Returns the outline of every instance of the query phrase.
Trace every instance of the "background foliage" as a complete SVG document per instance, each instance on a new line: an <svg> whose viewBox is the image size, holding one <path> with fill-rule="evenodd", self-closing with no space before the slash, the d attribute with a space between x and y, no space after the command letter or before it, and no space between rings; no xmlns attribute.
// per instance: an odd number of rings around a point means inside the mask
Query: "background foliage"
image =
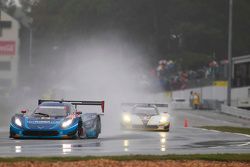
<svg viewBox="0 0 250 167"><path fill-rule="evenodd" d="M60 45L74 41L76 37L79 39L89 37L94 34L99 32L116 31L125 33L129 40L133 43L142 43L144 48L149 50L145 58L156 62L159 58L173 59L185 63L188 68L196 68L198 64L205 63L209 60L215 59L219 60L227 58L228 10L229 0L208 0L204 1L198 0L104 0L41 0L35 2L22 0L21 3L27 11L27 6L31 6L32 10L27 14L33 18L32 26L36 43L33 47L41 47L44 42L49 40L52 44ZM250 43L250 20L249 16L250 10L250 0L235 0L233 12L234 13L233 32L233 56L238 56L249 53ZM196 59L192 59L194 55Z"/></svg>

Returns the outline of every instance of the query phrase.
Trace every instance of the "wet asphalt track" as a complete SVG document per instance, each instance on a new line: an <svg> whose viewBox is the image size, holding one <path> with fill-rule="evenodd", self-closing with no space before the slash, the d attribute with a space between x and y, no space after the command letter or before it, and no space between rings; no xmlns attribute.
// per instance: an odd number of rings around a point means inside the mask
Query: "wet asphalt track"
<svg viewBox="0 0 250 167"><path fill-rule="evenodd" d="M18 140L8 139L8 132L0 132L0 157L11 156L75 156L98 155L150 154L184 154L207 153L250 153L250 136L238 134L226 133L195 128L196 126L207 125L217 125L250 126L249 120L243 120L211 111L201 111L180 110L176 111L172 111L171 116L172 116L171 120L172 124L170 132L120 131L118 126L111 131L107 131L107 127L104 126L103 132L98 139L78 140ZM188 120L189 125L188 129L183 127L183 121L184 117Z"/></svg>

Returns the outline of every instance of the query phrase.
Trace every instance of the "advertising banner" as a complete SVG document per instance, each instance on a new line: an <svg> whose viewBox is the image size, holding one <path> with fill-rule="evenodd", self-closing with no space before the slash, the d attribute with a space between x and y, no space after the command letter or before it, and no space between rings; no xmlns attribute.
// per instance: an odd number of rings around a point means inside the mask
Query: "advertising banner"
<svg viewBox="0 0 250 167"><path fill-rule="evenodd" d="M14 56L16 53L16 45L15 41L0 41L0 56Z"/></svg>

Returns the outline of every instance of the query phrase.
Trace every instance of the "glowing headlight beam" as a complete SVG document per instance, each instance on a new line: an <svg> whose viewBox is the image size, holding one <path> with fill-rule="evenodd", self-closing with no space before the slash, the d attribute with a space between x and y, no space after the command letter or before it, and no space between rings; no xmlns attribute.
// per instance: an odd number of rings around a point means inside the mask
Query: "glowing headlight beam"
<svg viewBox="0 0 250 167"><path fill-rule="evenodd" d="M67 119L69 120L65 120L62 124L62 127L65 128L69 126L71 123L72 125L73 119Z"/></svg>
<svg viewBox="0 0 250 167"><path fill-rule="evenodd" d="M162 116L160 120L160 123L163 123L168 122L168 117L166 116Z"/></svg>
<svg viewBox="0 0 250 167"><path fill-rule="evenodd" d="M15 124L21 127L22 125L21 120L19 118L15 118Z"/></svg>
<svg viewBox="0 0 250 167"><path fill-rule="evenodd" d="M130 116L126 114L127 115L123 115L123 121L127 123L129 123L131 120Z"/></svg>

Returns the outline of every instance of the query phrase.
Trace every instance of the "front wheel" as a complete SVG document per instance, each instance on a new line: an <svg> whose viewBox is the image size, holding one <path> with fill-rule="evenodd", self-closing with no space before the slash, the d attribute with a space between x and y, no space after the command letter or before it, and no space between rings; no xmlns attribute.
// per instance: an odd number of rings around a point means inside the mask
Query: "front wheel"
<svg viewBox="0 0 250 167"><path fill-rule="evenodd" d="M14 138L15 135L16 134L10 131L9 136L9 138Z"/></svg>
<svg viewBox="0 0 250 167"><path fill-rule="evenodd" d="M170 128L170 124L164 128L165 130L165 132L169 132Z"/></svg>
<svg viewBox="0 0 250 167"><path fill-rule="evenodd" d="M83 128L82 123L83 122L79 122L78 125L77 133L77 137L81 139L87 138L85 128Z"/></svg>

